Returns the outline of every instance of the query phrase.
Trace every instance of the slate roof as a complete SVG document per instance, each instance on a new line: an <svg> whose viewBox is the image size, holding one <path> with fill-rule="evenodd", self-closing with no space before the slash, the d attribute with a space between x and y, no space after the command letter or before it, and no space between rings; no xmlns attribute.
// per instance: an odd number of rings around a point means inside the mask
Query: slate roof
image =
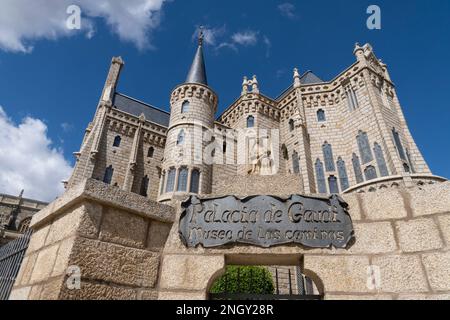
<svg viewBox="0 0 450 320"><path fill-rule="evenodd" d="M114 97L113 106L119 110L133 115L138 117L142 114L144 114L147 120L155 123L164 127L168 127L170 119L170 113L135 99L119 93L115 93Z"/></svg>

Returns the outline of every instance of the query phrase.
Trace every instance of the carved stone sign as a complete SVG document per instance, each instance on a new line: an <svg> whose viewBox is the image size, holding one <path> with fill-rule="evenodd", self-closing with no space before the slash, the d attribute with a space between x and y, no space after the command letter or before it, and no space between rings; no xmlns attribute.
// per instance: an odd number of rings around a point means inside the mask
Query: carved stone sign
<svg viewBox="0 0 450 320"><path fill-rule="evenodd" d="M229 244L245 244L258 246L266 248L278 245L289 244L297 244L311 248L346 248L354 235L352 221L346 209L348 206L337 194L330 197L310 197L294 195L287 199L270 196L255 196L239 199L233 196L219 198L203 199L193 196L181 204L183 210L180 220L180 236L184 244L188 247L196 247L201 244L205 248L221 246Z"/></svg>

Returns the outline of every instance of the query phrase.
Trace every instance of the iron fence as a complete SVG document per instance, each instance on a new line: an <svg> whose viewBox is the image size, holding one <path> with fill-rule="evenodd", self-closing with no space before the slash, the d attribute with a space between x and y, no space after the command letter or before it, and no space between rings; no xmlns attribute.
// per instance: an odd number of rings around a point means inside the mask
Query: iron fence
<svg viewBox="0 0 450 320"><path fill-rule="evenodd" d="M19 238L8 243L0 248L0 300L6 300L8 299L19 271L21 264L28 246L32 231L28 230L24 235Z"/></svg>

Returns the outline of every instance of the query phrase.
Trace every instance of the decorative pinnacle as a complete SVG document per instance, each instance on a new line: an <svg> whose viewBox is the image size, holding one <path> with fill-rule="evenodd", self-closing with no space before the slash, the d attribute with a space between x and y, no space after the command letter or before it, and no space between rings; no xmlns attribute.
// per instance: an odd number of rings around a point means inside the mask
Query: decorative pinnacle
<svg viewBox="0 0 450 320"><path fill-rule="evenodd" d="M204 28L205 27L201 26L199 28L198 42L199 46L202 46L203 45L204 37Z"/></svg>

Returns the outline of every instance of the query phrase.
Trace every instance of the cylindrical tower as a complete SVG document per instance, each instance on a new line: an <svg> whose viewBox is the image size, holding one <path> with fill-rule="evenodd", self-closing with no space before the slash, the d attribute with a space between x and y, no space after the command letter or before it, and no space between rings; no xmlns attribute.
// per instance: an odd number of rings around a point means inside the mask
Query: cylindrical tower
<svg viewBox="0 0 450 320"><path fill-rule="evenodd" d="M203 35L200 31L198 48L192 65L185 83L178 86L172 91L170 103L171 107L171 116L166 143L160 185L159 201L163 202L183 199L192 194L202 195L211 193L212 185L212 163L205 155L205 149L211 142L211 138L214 128L214 122L218 102L217 95L208 86L203 53Z"/></svg>

